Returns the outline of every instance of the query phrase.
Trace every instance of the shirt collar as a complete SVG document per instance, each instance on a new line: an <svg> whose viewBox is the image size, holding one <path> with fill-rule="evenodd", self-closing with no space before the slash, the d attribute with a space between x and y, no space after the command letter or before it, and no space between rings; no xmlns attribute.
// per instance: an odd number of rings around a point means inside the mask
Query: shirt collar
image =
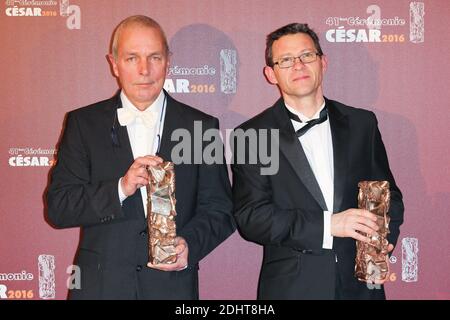
<svg viewBox="0 0 450 320"><path fill-rule="evenodd" d="M163 107L164 99L164 92L162 89L156 100L147 108L143 111L139 110L128 98L124 92L125 91L121 90L120 96L122 103L122 107L134 110L140 112L155 112L160 113Z"/></svg>
<svg viewBox="0 0 450 320"><path fill-rule="evenodd" d="M302 122L306 122L313 119L317 119L320 117L320 113L325 106L325 99L324 101L320 107L317 111L313 116L314 117L309 118L304 115L303 114L287 104L288 103L284 102L287 109L294 114L297 115Z"/></svg>

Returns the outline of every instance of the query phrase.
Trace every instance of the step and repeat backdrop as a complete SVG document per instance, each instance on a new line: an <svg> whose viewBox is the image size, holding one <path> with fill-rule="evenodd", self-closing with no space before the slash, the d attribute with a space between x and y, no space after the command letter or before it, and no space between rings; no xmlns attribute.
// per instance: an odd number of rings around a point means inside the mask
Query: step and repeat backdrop
<svg viewBox="0 0 450 320"><path fill-rule="evenodd" d="M0 110L0 198L0 299L66 299L67 285L73 282L72 265L80 234L79 228L56 230L46 222L44 196L49 174L57 156L57 145L67 111L113 96L118 87L106 58L113 29L125 17L136 14L150 15L161 24L166 33L173 56L165 87L175 98L218 117L224 133L270 106L280 96L277 88L268 84L263 75L265 36L280 26L293 22L308 22L320 36L322 47L329 61L324 87L326 97L371 110L377 115L393 173L404 195L405 217L398 244L391 258L391 277L385 288L389 299L450 299L450 249L449 114L448 110L450 69L448 54L450 50L450 2L446 0L413 1L399 0L343 0L339 1L287 0L272 1L258 0L175 0L171 1L119 0L0 0L1 59ZM200 299L255 299L262 254L261 246L243 240L236 232L200 263Z"/></svg>

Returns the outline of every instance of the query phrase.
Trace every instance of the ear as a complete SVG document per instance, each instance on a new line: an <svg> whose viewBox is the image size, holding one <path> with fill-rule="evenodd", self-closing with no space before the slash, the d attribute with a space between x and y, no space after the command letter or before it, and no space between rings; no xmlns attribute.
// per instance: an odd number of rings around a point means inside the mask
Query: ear
<svg viewBox="0 0 450 320"><path fill-rule="evenodd" d="M170 52L167 56L166 69L166 75L170 74L169 73L169 69L171 60L171 55Z"/></svg>
<svg viewBox="0 0 450 320"><path fill-rule="evenodd" d="M271 84L276 85L278 82L276 78L275 73L272 67L266 66L264 68L264 74L266 77L266 78Z"/></svg>
<svg viewBox="0 0 450 320"><path fill-rule="evenodd" d="M112 54L108 54L108 59L110 63L115 76L118 77L119 77L118 66L117 67L117 62Z"/></svg>

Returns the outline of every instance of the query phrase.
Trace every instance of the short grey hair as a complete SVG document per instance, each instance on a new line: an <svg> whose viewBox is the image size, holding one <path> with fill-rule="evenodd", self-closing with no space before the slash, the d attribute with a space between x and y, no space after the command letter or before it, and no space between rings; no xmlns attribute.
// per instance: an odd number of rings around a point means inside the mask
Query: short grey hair
<svg viewBox="0 0 450 320"><path fill-rule="evenodd" d="M119 25L115 28L112 39L111 46L111 52L115 60L118 56L118 42L121 32L127 27L133 25L137 25L156 29L160 32L163 39L163 44L167 55L170 53L168 44L167 39L163 30L161 26L153 19L147 16L141 15L135 15L127 18L120 22Z"/></svg>

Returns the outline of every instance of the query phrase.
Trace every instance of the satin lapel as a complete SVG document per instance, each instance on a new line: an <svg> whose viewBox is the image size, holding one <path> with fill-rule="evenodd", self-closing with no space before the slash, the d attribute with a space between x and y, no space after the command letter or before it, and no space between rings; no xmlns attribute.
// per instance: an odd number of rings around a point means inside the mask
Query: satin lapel
<svg viewBox="0 0 450 320"><path fill-rule="evenodd" d="M114 98L114 106L111 110L111 125L112 123L111 132L111 140L113 147L114 152L117 158L121 171L125 174L131 164L134 160L126 126L121 126L117 119L117 109L122 107L121 99L118 93Z"/></svg>
<svg viewBox="0 0 450 320"><path fill-rule="evenodd" d="M284 102L281 98L275 105L274 112L274 117L277 122L280 129L280 150L285 156L297 175L313 197L324 211L328 210L323 196L319 186L305 154L299 139L296 137L294 129L290 120L285 110Z"/></svg>
<svg viewBox="0 0 450 320"><path fill-rule="evenodd" d="M349 129L348 118L340 112L334 103L327 99L326 100L329 116L332 139L333 149L334 177L334 205L333 212L337 212L341 211L341 207L344 195L346 180L348 172L349 140Z"/></svg>
<svg viewBox="0 0 450 320"><path fill-rule="evenodd" d="M185 120L183 107L172 98L165 92L167 96L167 101L166 112L164 120L164 125L161 142L161 146L158 155L159 156L166 161L173 161L171 155L173 147L181 141L171 141L171 137L174 130L179 129L188 129L186 126L187 124ZM175 164L174 169L176 180L177 197L183 197L183 192L177 187L186 183L183 179L176 178L183 176L183 171L186 170L186 166L179 164ZM190 131L191 135L193 133ZM187 170L191 170L191 168Z"/></svg>
<svg viewBox="0 0 450 320"><path fill-rule="evenodd" d="M117 163L118 163L120 168L120 172L124 175L128 170L130 166L134 161L132 150L126 126L121 126L117 119L117 108L122 108L122 106L119 92L115 97L115 102L111 119L112 126L111 131L111 138L114 152L116 156ZM142 216L144 216L144 211L141 194L138 190L133 197L136 207L139 208L139 212L142 212Z"/></svg>
<svg viewBox="0 0 450 320"><path fill-rule="evenodd" d="M172 161L171 157L171 153L172 149L178 141L171 141L171 136L173 131L180 128L184 128L180 120L182 119L183 115L183 111L177 103L165 92L167 96L167 101L166 112L164 120L164 125L161 142L161 147L158 155L162 158L167 161Z"/></svg>

